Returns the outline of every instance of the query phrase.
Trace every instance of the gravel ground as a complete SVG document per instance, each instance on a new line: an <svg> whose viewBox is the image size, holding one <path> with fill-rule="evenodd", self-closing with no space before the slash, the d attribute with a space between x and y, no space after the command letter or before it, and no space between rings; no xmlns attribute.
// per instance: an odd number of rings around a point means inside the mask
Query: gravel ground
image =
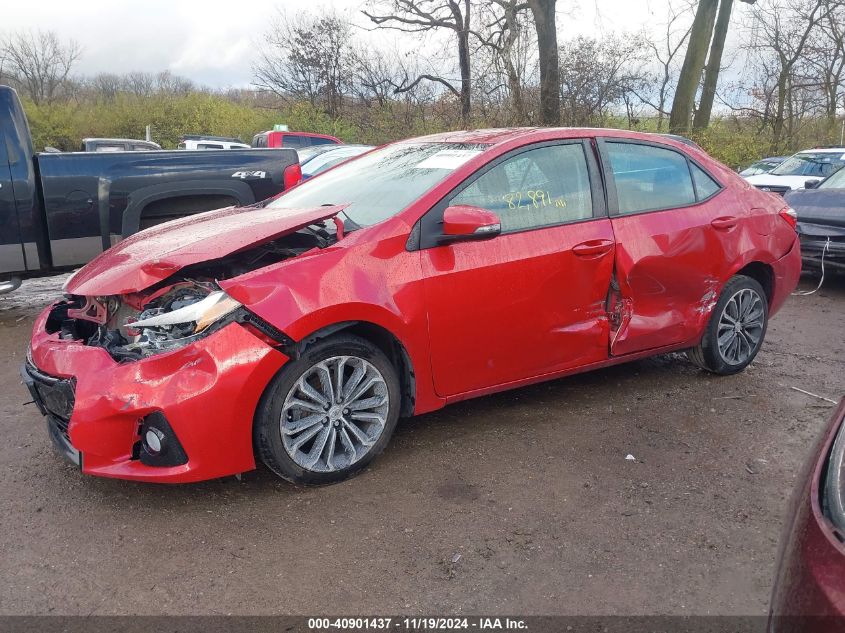
<svg viewBox="0 0 845 633"><path fill-rule="evenodd" d="M0 614L568 614L765 614L779 535L796 472L834 406L791 389L792 385L835 400L843 394L845 278L834 278L816 295L792 298L771 324L765 346L753 365L739 377L717 378L696 369L679 354L660 357L471 401L401 423L388 450L363 475L335 486L305 490L280 481L264 470L202 484L167 487L85 477L53 452L45 428L17 375L35 312L58 292L57 278L27 282L19 292L0 298L0 380L6 388L0 397Z"/></svg>

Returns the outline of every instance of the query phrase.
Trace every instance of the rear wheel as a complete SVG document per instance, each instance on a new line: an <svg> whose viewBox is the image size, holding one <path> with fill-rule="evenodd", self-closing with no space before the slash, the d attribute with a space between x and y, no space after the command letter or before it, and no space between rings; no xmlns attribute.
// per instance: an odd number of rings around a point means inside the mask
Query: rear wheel
<svg viewBox="0 0 845 633"><path fill-rule="evenodd" d="M400 391L396 370L382 351L364 339L348 334L317 341L299 358L286 365L268 387L257 414L254 433L256 448L263 462L278 475L292 482L306 484L324 484L342 480L360 471L385 448L397 423L400 407Z"/></svg>
<svg viewBox="0 0 845 633"><path fill-rule="evenodd" d="M737 275L726 284L713 311L701 342L697 347L688 351L688 356L693 362L701 367L717 374L727 375L740 372L751 363L759 351L765 336L768 320L768 308L766 295L762 287L755 279L742 275Z"/></svg>

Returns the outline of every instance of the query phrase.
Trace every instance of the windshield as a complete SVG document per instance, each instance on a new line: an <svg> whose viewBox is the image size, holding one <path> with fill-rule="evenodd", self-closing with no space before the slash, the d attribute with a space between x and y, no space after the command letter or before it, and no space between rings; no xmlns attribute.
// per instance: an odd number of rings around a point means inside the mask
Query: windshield
<svg viewBox="0 0 845 633"><path fill-rule="evenodd" d="M794 155L786 160L769 173L775 175L827 177L845 164L845 154L837 152L804 152Z"/></svg>
<svg viewBox="0 0 845 633"><path fill-rule="evenodd" d="M363 227L378 223L400 212L457 168L486 149L487 145L446 143L396 143L345 163L315 179L304 182L270 203L269 208L312 208L321 206L346 204L343 214L354 226Z"/></svg>
<svg viewBox="0 0 845 633"><path fill-rule="evenodd" d="M818 189L845 189L845 168L840 168L840 169L824 181L818 185Z"/></svg>
<svg viewBox="0 0 845 633"><path fill-rule="evenodd" d="M768 173L775 167L781 163L782 159L777 160L763 160L754 163L745 169L739 172L741 176L750 176Z"/></svg>

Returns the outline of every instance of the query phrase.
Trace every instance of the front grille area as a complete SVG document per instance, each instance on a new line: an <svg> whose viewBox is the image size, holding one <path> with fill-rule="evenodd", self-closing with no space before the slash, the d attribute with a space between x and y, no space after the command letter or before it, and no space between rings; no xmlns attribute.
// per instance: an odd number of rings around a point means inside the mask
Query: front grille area
<svg viewBox="0 0 845 633"><path fill-rule="evenodd" d="M756 185L756 188L765 191L777 194L783 196L792 189L787 186L763 185Z"/></svg>
<svg viewBox="0 0 845 633"><path fill-rule="evenodd" d="M25 373L28 378L27 385L39 407L65 439L69 441L68 427L75 402L74 380L54 377L40 372L32 363L26 362Z"/></svg>

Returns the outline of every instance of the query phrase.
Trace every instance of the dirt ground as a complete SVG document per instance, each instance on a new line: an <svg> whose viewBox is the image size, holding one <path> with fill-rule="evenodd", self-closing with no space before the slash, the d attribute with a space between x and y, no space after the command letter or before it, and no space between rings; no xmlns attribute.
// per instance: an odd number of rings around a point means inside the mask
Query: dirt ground
<svg viewBox="0 0 845 633"><path fill-rule="evenodd" d="M0 614L603 614L765 614L781 526L796 472L834 405L792 390L792 385L836 400L845 393L845 278L837 278L812 297L793 297L771 324L765 345L754 364L740 376L722 378L704 374L679 355L664 356L464 403L401 423L388 450L363 475L333 487L297 489L261 470L233 478L174 488L85 477L54 453L41 418L18 377L35 311L57 293L57 280L40 280L0 300L0 543Z"/></svg>

